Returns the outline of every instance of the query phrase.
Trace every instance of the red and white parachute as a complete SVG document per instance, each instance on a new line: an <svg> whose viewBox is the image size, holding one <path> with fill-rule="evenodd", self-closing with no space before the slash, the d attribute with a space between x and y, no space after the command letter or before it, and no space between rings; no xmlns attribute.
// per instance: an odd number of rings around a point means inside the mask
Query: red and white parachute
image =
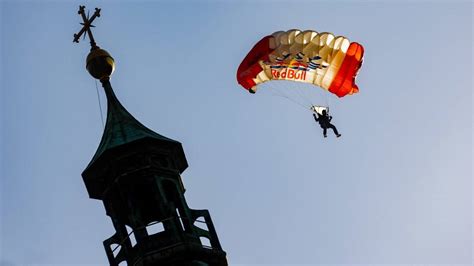
<svg viewBox="0 0 474 266"><path fill-rule="evenodd" d="M303 31L295 29L287 31L279 31L264 37L254 46L243 60L238 69L237 74L238 83L250 92L255 93L259 84L272 80L288 80L316 85L340 97L359 92L358 87L355 83L355 79L363 60L364 47L357 42L351 42L344 36L336 36L331 33L325 32L319 33L311 30Z"/></svg>

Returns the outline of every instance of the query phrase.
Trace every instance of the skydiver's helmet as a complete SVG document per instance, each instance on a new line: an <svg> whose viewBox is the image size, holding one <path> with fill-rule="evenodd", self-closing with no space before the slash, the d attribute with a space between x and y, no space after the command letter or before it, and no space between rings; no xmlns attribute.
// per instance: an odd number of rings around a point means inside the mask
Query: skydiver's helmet
<svg viewBox="0 0 474 266"><path fill-rule="evenodd" d="M327 115L326 109L323 109L322 111L322 115L325 116Z"/></svg>

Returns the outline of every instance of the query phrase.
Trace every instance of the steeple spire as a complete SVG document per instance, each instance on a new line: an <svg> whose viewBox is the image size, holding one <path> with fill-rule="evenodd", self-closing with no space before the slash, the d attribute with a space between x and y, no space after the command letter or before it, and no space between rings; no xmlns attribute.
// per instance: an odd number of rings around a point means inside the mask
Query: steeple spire
<svg viewBox="0 0 474 266"><path fill-rule="evenodd" d="M188 207L184 194L185 190L180 174L187 168L188 164L181 143L161 135L147 128L129 113L118 100L111 86L110 77L115 67L114 61L110 54L96 45L90 29L92 21L101 14L98 8L90 19L84 14L84 6L80 6L79 13L84 21L82 30L73 36L76 43L81 35L87 32L91 41L91 50L87 58L86 68L93 77L100 80L107 98L107 119L102 138L95 154L82 174L83 179L90 197L103 201L107 214L111 219L115 230L114 234L103 242L110 266L116 266L125 262L129 265L151 266L160 265L165 266L184 265L227 266L226 253L222 248L208 210L194 210Z"/></svg>

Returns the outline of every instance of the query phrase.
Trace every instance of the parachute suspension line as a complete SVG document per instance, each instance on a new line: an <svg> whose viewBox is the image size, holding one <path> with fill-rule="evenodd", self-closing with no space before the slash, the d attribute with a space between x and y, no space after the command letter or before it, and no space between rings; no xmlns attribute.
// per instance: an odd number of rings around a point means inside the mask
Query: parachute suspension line
<svg viewBox="0 0 474 266"><path fill-rule="evenodd" d="M288 99L289 100L299 106L306 110L309 109L306 106L295 100L290 97L275 87L268 85L270 92L273 96L277 96Z"/></svg>
<svg viewBox="0 0 474 266"><path fill-rule="evenodd" d="M294 102L298 102L298 105L303 106L306 108L310 108L310 102L308 98L301 92L305 90L305 89L303 85L298 82L288 82L288 87L290 88L286 90L284 90L288 92L288 96L285 98L288 98ZM298 101L295 100L298 99Z"/></svg>
<svg viewBox="0 0 474 266"><path fill-rule="evenodd" d="M275 96L279 96L290 100L295 103L298 103L296 104L300 105L302 104L298 102L290 97L291 96L287 91L285 94L285 90L281 89L277 86L276 87L271 83L269 83L270 92Z"/></svg>
<svg viewBox="0 0 474 266"><path fill-rule="evenodd" d="M274 96L278 96L284 98L285 98L298 105L304 109L309 110L312 105L311 100L309 96L304 97L306 96L298 89L301 88L301 90L306 92L306 95L308 95L307 88L305 88L304 84L300 84L296 82L291 84L290 89L285 89L278 86L273 85L277 85L272 82L271 82L266 83L266 84L270 90L270 93Z"/></svg>
<svg viewBox="0 0 474 266"><path fill-rule="evenodd" d="M273 96L277 96L285 98L288 98L284 93L280 91L275 87L274 87L268 83L266 83L267 86L270 92Z"/></svg>
<svg viewBox="0 0 474 266"><path fill-rule="evenodd" d="M309 84L301 84L304 97L306 98L310 108L313 104L312 105L311 94L313 88L309 89L304 87Z"/></svg>
<svg viewBox="0 0 474 266"><path fill-rule="evenodd" d="M296 101L290 97L283 95L277 95L277 94L274 96L279 96L287 99L291 101L301 107L306 110L308 110L308 108L304 105Z"/></svg>
<svg viewBox="0 0 474 266"><path fill-rule="evenodd" d="M323 99L324 97L324 101L325 107L328 107L329 109L329 100L328 93L322 93L324 94Z"/></svg>
<svg viewBox="0 0 474 266"><path fill-rule="evenodd" d="M306 96L309 102L309 108L319 105L321 100L321 94L324 94L324 92L323 92L319 89L310 88L309 90L304 90Z"/></svg>
<svg viewBox="0 0 474 266"><path fill-rule="evenodd" d="M290 90L295 92L293 94L299 97L304 104L307 104L308 100L307 97L306 99L302 93L302 88L300 83L298 82L291 82Z"/></svg>
<svg viewBox="0 0 474 266"><path fill-rule="evenodd" d="M304 87L308 84L301 83L297 83L300 91L299 92L301 96L305 101L307 106L307 109L311 109L311 107L315 106L319 106L323 104L325 104L327 108L327 96L326 91L319 90L315 90L312 88Z"/></svg>
<svg viewBox="0 0 474 266"><path fill-rule="evenodd" d="M304 101L307 106L307 108L310 108L311 106L311 102L310 98L309 98L306 90L308 89L306 87L305 89L305 84L299 83L300 82L295 82L296 87L295 89L300 98Z"/></svg>
<svg viewBox="0 0 474 266"><path fill-rule="evenodd" d="M99 92L97 84L97 80L95 80L95 85L98 99L99 107L100 114L103 127L104 128L105 128L103 116L103 114L100 98Z"/></svg>

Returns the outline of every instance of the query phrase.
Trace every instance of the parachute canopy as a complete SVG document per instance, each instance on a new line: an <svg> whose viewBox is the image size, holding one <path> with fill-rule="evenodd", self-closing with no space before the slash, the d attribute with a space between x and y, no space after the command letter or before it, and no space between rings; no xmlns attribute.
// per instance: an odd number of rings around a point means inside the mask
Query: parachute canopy
<svg viewBox="0 0 474 266"><path fill-rule="evenodd" d="M344 36L336 36L331 33L325 32L319 33L311 30L303 31L294 29L285 32L279 31L265 37L254 46L243 60L238 69L237 74L238 83L250 92L255 94L257 85L270 80L287 80L313 84L318 86L340 97L350 94L357 93L359 89L355 83L355 78L362 63L364 50L362 44L351 42Z"/></svg>

